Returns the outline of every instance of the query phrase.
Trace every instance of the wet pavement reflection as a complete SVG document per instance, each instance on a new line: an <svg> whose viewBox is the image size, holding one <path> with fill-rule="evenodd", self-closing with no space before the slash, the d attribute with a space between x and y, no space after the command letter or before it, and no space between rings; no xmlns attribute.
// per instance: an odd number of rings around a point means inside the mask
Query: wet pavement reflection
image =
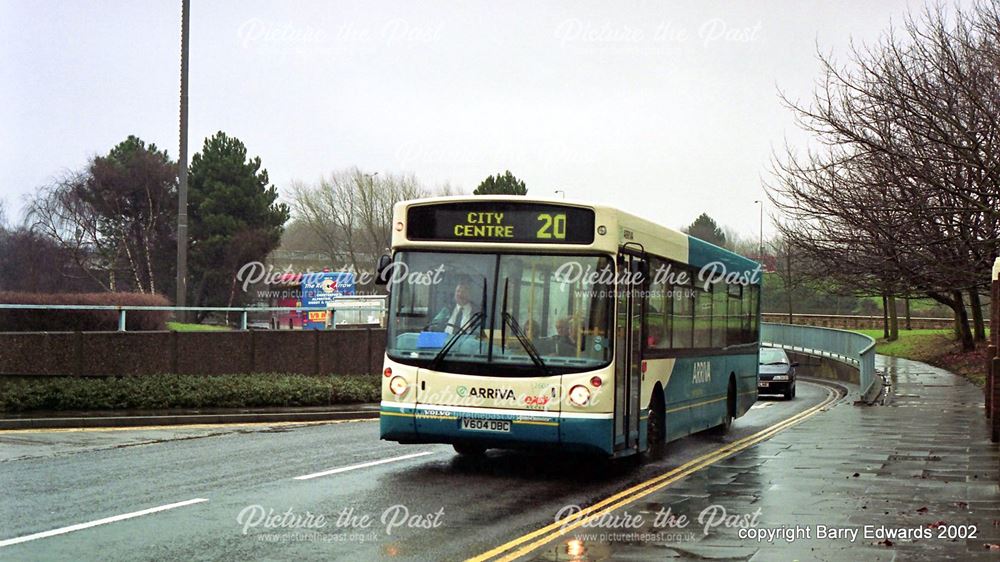
<svg viewBox="0 0 1000 562"><path fill-rule="evenodd" d="M856 406L857 389L827 411L611 514L598 526L581 527L533 554L535 560L979 560L1000 560L1000 456L997 445L990 443L982 390L952 373L917 362L879 356L876 367L887 375L892 387L883 406Z"/></svg>

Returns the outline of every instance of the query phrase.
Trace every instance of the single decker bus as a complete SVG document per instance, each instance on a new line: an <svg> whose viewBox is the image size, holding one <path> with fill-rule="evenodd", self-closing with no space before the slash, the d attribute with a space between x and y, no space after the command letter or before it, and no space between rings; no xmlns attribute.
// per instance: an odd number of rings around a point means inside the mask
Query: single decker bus
<svg viewBox="0 0 1000 562"><path fill-rule="evenodd" d="M760 280L758 263L688 235L607 206L520 196L434 197L400 202L394 206L391 253L378 260L377 279L388 284L389 297L380 416L380 438L401 443L451 443L459 454L477 455L489 448L549 448L618 457L642 453L664 442L712 428L723 432L757 400Z"/></svg>

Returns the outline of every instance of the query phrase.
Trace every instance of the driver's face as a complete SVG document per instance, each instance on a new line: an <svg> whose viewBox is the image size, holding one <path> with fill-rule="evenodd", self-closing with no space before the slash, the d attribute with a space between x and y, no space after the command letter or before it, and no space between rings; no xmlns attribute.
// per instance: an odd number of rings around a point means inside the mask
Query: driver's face
<svg viewBox="0 0 1000 562"><path fill-rule="evenodd" d="M463 306L467 304L471 301L469 293L468 287L462 284L456 285L454 296L456 303Z"/></svg>

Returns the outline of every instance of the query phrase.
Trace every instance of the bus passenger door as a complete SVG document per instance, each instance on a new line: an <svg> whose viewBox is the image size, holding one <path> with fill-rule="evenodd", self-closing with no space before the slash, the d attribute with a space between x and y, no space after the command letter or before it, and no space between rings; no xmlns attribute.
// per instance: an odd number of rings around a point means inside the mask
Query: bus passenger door
<svg viewBox="0 0 1000 562"><path fill-rule="evenodd" d="M639 443L641 372L641 306L640 285L622 282L623 276L626 281L634 278L636 271L642 271L643 258L631 255L620 255L618 263L619 279L617 290L616 322L615 327L615 356L616 360L615 377L614 434L614 451L637 450Z"/></svg>

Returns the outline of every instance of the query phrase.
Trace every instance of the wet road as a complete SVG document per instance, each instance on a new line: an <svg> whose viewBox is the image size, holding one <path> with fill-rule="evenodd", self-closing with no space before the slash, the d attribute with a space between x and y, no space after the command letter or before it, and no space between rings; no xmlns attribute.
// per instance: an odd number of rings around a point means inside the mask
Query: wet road
<svg viewBox="0 0 1000 562"><path fill-rule="evenodd" d="M478 555L550 523L565 506L587 506L758 433L829 398L828 388L800 381L795 401L762 399L725 437L701 434L672 443L657 457L611 464L588 458L491 451L485 459L473 460L456 456L448 446L403 446L378 440L378 421L237 428L230 427L94 432L0 432L0 522L0 560L70 560L331 559L357 560L388 559L459 560Z"/></svg>

